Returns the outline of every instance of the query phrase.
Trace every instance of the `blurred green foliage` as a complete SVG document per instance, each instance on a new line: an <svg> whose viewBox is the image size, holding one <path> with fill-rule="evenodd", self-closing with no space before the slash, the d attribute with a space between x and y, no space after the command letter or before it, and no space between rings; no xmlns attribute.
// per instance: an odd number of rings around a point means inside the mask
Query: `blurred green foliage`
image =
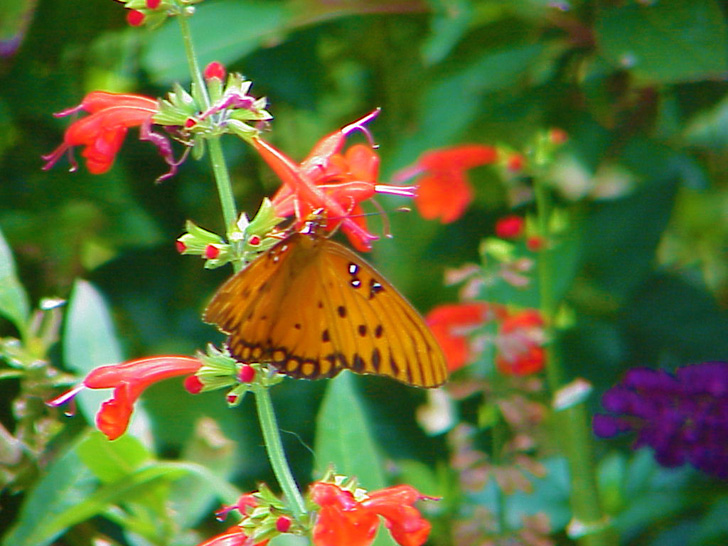
<svg viewBox="0 0 728 546"><path fill-rule="evenodd" d="M553 2L529 0L205 0L190 23L202 65L217 59L254 81L253 93L270 100L271 142L299 160L319 138L379 106L383 111L372 127L383 162L382 181L429 149L469 142L523 149L538 131L558 126L570 135L551 177L558 206L568 211L568 237L559 254L561 293L573 319L562 340L562 355L572 375L586 377L600 394L633 365L670 368L695 362L728 359L728 83L728 35L725 3L717 0L629 0ZM61 345L47 344L39 354L61 370L78 376L99 363L162 353L190 354L221 336L199 320L203 307L228 272L203 270L199 261L177 255L173 246L187 218L206 228L222 232L218 203L207 161L188 161L177 176L159 186L152 183L167 168L149 144L128 138L113 170L104 176L65 172L66 162L44 173L40 157L58 146L68 122L50 115L78 103L93 88L162 97L176 80L188 86L186 62L174 19L156 31L126 27L123 6L110 0L0 0L0 227L11 249L0 249L0 337L17 336L42 297L68 298ZM46 433L44 442L18 449L19 409L13 400L54 394L72 379L47 376L30 395L10 371L0 383L0 416L3 427L3 530L7 546L48 544L73 524L76 537L57 544L88 544L95 527L126 544L198 543L192 530L220 500L220 484L229 479L243 491L273 480L261 443L252 400L229 412L218 393L189 398L178 384L160 384L145 394L144 411L135 415L135 437L107 445L77 417ZM728 543L728 488L690 469L659 469L647 452L613 451L615 443L597 445L604 502L621 532L622 544L713 545ZM424 221L415 214L391 214L393 238L376 243L374 262L423 311L457 297L453 288L443 286L444 269L477 260L479 240L492 234L495 221L512 207L495 169L479 168L469 174L478 197L463 219L449 226ZM360 439L409 482L447 497L437 511L432 544L449 544L447 518L456 512L458 494L446 478L447 446L442 436L428 437L414 421L425 394L379 378L348 378L336 388L358 392L368 429ZM308 483L312 469L323 470L313 454L315 425L326 382L285 382L273 394L288 454L300 483ZM224 141L239 206L250 213L279 185L265 165L238 141ZM546 481L535 481L534 494L511 497L514 513L548 510L559 543L567 543L568 493L562 460L554 459ZM344 412L347 392L328 392L323 415ZM99 468L93 449L129 466ZM318 438L316 453L342 449L335 438ZM125 515L108 508L124 497L132 506ZM497 493L486 487L474 500L487 505ZM534 305L519 294L503 295L506 302ZM175 501L176 517L162 506L167 497ZM178 491L195 491L193 503ZM532 204L524 203L516 211L530 213ZM87 420L94 411L81 407Z"/></svg>

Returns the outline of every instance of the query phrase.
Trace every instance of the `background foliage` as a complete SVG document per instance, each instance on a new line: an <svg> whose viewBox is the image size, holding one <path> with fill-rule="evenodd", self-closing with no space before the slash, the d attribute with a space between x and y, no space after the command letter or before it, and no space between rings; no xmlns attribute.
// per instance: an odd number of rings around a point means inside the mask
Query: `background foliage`
<svg viewBox="0 0 728 546"><path fill-rule="evenodd" d="M625 369L638 365L670 369L693 362L728 359L728 222L728 110L726 5L716 0L598 1L549 2L536 0L206 0L190 22L203 64L216 59L253 80L255 96L268 96L274 120L270 139L293 158L301 159L317 139L380 105L384 111L372 126L383 161L383 180L430 148L472 142L521 148L541 129L560 126L570 137L556 168L560 203L571 214L569 255L563 259L563 296L574 317L563 338L563 356L571 372L593 382L597 395L616 382ZM187 85L187 70L174 21L153 33L125 26L122 6L110 1L0 0L0 222L32 308L44 297L70 298L62 323L63 341L49 353L54 366L79 376L94 365L165 352L189 354L220 336L200 320L201 311L228 271L203 272L198 261L177 255L173 246L187 219L221 232L217 200L206 161L188 161L175 178L159 186L151 182L166 169L150 145L129 139L113 171L101 177L57 168L43 173L39 157L57 147L67 123L50 115L75 104L92 88L163 96L175 80ZM0 384L0 413L3 425L2 504L5 545L46 544L74 524L76 545L99 529L120 540L141 545L150 528L180 544L196 544L195 524L211 527L212 488L234 495L226 480L247 491L259 481L273 483L250 400L231 412L217 393L190 398L177 383L159 385L145 396L145 412L134 418L140 440L128 437L110 445L87 431L83 416L23 424L22 412L58 390L27 391L9 370ZM626 544L720 544L728 541L728 492L726 486L690 469L660 470L648 451L630 452L626 444L600 442L598 448L603 498ZM457 296L442 283L444 269L477 260L479 240L492 233L495 220L510 211L510 202L495 170L481 167L470 174L478 198L461 221L445 226L410 215L391 214L394 237L377 243L374 260L381 271L423 311ZM396 471L429 494L446 496L436 515L433 543L448 544L448 519L458 511L446 469L447 446L442 436L428 437L414 421L425 394L379 378L356 378L340 388L352 389L373 439L371 448L382 461L397 461ZM316 420L326 382L286 382L273 393L289 456L303 484L318 465L312 453ZM240 209L251 211L279 184L265 165L238 142L225 142ZM514 510L547 510L560 542L569 542L563 530L569 518L560 459L548 462L551 471L531 495L513 495ZM10 250L2 249L0 264L4 292L13 280ZM324 412L350 411L345 392L327 398ZM135 505L133 518L108 508L123 498ZM2 321L0 334L18 336L10 321ZM38 444L18 447L34 427ZM385 476L368 477L376 488Z"/></svg>

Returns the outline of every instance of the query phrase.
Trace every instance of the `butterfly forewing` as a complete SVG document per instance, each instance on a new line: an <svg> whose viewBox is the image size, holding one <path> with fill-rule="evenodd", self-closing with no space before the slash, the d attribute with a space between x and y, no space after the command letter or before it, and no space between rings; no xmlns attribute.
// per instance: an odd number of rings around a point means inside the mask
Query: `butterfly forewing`
<svg viewBox="0 0 728 546"><path fill-rule="evenodd" d="M444 358L438 344L417 312L374 268L348 249L332 241L313 234L295 233L271 249L225 283L214 297L205 313L205 321L217 324L230 337L228 343L232 354L240 360L269 362L282 372L295 377L310 379L334 376L344 368L358 373L385 375L415 386L433 387L444 383L447 375Z"/></svg>

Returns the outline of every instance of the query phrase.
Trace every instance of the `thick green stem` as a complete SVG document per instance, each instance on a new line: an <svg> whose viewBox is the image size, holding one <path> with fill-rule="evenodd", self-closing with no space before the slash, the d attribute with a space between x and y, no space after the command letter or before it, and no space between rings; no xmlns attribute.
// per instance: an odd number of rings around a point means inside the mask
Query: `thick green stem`
<svg viewBox="0 0 728 546"><path fill-rule="evenodd" d="M267 387L259 385L254 388L259 419L269 459L281 488L287 499L295 516L300 519L306 512L304 501L294 479L285 456L273 407ZM237 219L237 212L229 174L222 149L220 137L214 137L207 140L212 168L216 183L226 229L230 229ZM210 99L197 60L188 23L185 16L178 17L193 83L199 91L199 96L207 108L210 106Z"/></svg>
<svg viewBox="0 0 728 546"><path fill-rule="evenodd" d="M304 501L292 475L284 453L277 423L268 389L263 386L257 385L254 390L259 419L269 459L277 479L285 496L290 504L294 514L298 518L302 517L306 512Z"/></svg>
<svg viewBox="0 0 728 546"><path fill-rule="evenodd" d="M569 467L571 486L571 501L573 516L569 531L582 546L611 546L617 544L616 536L607 524L607 517L602 510L599 496L588 415L583 400L565 408L555 407L555 429L560 436ZM551 224L552 205L551 196L541 177L537 176L535 190L540 234L546 242L546 246L539 255L538 270L541 310L546 320L549 343L547 347L546 373L549 390L554 397L565 385L565 374L560 356L556 329L552 327L559 306L552 291L556 272L553 258Z"/></svg>

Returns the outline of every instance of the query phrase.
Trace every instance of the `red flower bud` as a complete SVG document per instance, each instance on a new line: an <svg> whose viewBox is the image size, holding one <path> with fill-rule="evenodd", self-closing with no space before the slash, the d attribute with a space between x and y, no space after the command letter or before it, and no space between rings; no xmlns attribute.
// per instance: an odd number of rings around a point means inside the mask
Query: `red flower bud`
<svg viewBox="0 0 728 546"><path fill-rule="evenodd" d="M153 9L151 10L158 8L161 2L161 0L146 0L146 5L148 9Z"/></svg>
<svg viewBox="0 0 728 546"><path fill-rule="evenodd" d="M544 245L544 240L540 237L534 236L528 238L526 242L527 248L532 251L538 251L542 249Z"/></svg>
<svg viewBox="0 0 728 546"><path fill-rule="evenodd" d="M280 516L276 522L276 529L281 533L287 533L291 526L291 519L286 516Z"/></svg>
<svg viewBox="0 0 728 546"><path fill-rule="evenodd" d="M239 378L238 378L241 383L251 383L255 377L256 370L249 364L246 364L242 366L239 374Z"/></svg>
<svg viewBox="0 0 728 546"><path fill-rule="evenodd" d="M184 388L191 394L199 394L202 390L204 386L200 380L196 375L192 375L185 378L184 383Z"/></svg>
<svg viewBox="0 0 728 546"><path fill-rule="evenodd" d="M511 215L500 219L496 223L495 230L498 237L505 239L514 239L518 237L523 233L524 225L524 219L515 215Z"/></svg>
<svg viewBox="0 0 728 546"><path fill-rule="evenodd" d="M523 168L525 164L525 159L521 154L515 153L510 155L507 159L506 166L507 170L514 173L520 172Z"/></svg>
<svg viewBox="0 0 728 546"><path fill-rule="evenodd" d="M143 24L145 17L144 13L137 10L130 10L127 14L127 23L131 26L140 26Z"/></svg>
<svg viewBox="0 0 728 546"><path fill-rule="evenodd" d="M212 244L208 244L205 249L205 253L204 254L207 259L215 259L219 256L220 252L220 249L216 246Z"/></svg>
<svg viewBox="0 0 728 546"><path fill-rule="evenodd" d="M213 62L209 63L204 70L204 75L205 79L209 79L216 78L220 80L224 79L226 74L226 70L223 64L214 60Z"/></svg>
<svg viewBox="0 0 728 546"><path fill-rule="evenodd" d="M187 248L187 247L183 241L178 240L175 242L175 246L178 253L183 253Z"/></svg>
<svg viewBox="0 0 728 546"><path fill-rule="evenodd" d="M249 238L248 243L251 246L256 247L260 245L261 243L261 239L258 235L254 235Z"/></svg>

